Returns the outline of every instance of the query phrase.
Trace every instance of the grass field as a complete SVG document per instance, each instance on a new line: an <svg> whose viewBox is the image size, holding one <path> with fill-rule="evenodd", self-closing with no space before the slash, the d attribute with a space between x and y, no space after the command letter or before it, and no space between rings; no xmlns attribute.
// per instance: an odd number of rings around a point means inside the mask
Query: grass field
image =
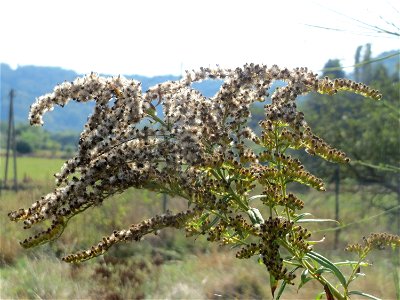
<svg viewBox="0 0 400 300"><path fill-rule="evenodd" d="M71 265L61 262L60 257L68 253L86 248L98 242L102 236L110 234L115 228L122 229L162 211L162 196L150 192L132 189L108 199L102 206L90 209L72 219L66 230L58 240L37 248L24 250L17 242L27 236L21 225L10 222L7 216L9 211L28 206L46 193L52 190L53 184L52 174L61 168L63 160L42 159L25 157L18 160L18 172L31 178L33 185L17 193L9 190L2 191L0 205L0 299L118 299L185 299L271 299L268 274L264 266L257 264L256 259L242 260L235 259L236 250L208 244L204 237L187 239L184 233L172 229L163 231L157 236L149 236L140 242L119 245L103 256L78 265ZM383 214L381 210L368 205L371 191L360 189L356 192L353 187L345 186L341 195L341 222L348 225L341 231L339 247L335 250L333 245L334 231L329 231L329 224L313 229L321 231L313 235L314 241L326 235L326 242L316 247L327 256L342 260L355 258L342 250L347 243L360 241L362 236L374 231L395 231L396 215ZM367 275L357 281L353 288L367 292L385 299L395 299L396 294L393 276L395 269L393 262L394 253L390 251L377 251L369 258L374 266L361 270ZM334 209L334 193L329 188L325 194L306 190L301 193L306 205L305 211L310 211L317 217L332 218ZM311 282L297 292L297 286L289 287L282 299L314 299L317 294L322 291L320 286ZM169 199L168 206L171 210L178 211L186 208L186 203L180 199ZM395 195L378 195L382 201L392 201Z"/></svg>
<svg viewBox="0 0 400 300"><path fill-rule="evenodd" d="M61 159L53 159L34 157L17 157L17 172L18 180L20 181L24 179L29 180L44 182L53 182L53 174L59 171L65 160ZM14 169L13 160L9 158L8 167L8 180L12 182L14 174ZM0 177L4 182L5 172L5 157L1 155L0 160Z"/></svg>

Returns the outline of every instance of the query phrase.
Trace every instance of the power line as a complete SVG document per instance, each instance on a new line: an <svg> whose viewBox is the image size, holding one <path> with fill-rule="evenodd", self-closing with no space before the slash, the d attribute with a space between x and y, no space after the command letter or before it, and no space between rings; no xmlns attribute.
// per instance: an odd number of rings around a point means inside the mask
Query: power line
<svg viewBox="0 0 400 300"><path fill-rule="evenodd" d="M369 217L364 218L358 221L350 222L350 223L335 227L331 228L324 229L313 231L314 233L321 232L326 232L339 230L353 225L363 223L369 221L382 215L384 215L392 211L394 211L400 209L400 205L397 205L380 213Z"/></svg>
<svg viewBox="0 0 400 300"><path fill-rule="evenodd" d="M356 64L349 66L340 67L336 67L326 68L319 70L319 72L332 71L340 70L348 68L355 68L363 66L369 64L385 60L395 56L399 56L400 55L400 51L397 52L392 54L379 58L361 62L361 63Z"/></svg>

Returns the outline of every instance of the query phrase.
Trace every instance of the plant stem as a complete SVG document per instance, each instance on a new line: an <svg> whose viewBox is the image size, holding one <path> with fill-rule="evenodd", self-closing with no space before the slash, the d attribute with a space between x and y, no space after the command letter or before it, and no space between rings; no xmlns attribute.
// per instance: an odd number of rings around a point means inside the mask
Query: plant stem
<svg viewBox="0 0 400 300"><path fill-rule="evenodd" d="M313 278L314 278L321 283L324 287L327 286L337 300L345 300L348 298L347 297L343 295L326 279L321 275L316 273L316 269L306 260L299 256L292 248L290 244L285 241L281 239L280 241L282 246L292 255L297 258L299 262L303 267L303 268L307 269Z"/></svg>
<svg viewBox="0 0 400 300"><path fill-rule="evenodd" d="M349 293L348 292L348 287L351 282L355 279L355 275L361 264L363 262L367 255L369 251L368 249L367 251L363 252L360 256L358 261L353 268L352 271L351 276L350 274L349 278L346 283L345 290L345 294Z"/></svg>
<svg viewBox="0 0 400 300"><path fill-rule="evenodd" d="M249 206L243 202L241 198L237 195L230 185L228 187L229 192L232 197L236 204L237 203L239 207L245 211L249 210ZM210 170L210 171L214 176L216 178L223 181L227 184L228 184L226 180L221 173L220 170L217 171L213 169Z"/></svg>

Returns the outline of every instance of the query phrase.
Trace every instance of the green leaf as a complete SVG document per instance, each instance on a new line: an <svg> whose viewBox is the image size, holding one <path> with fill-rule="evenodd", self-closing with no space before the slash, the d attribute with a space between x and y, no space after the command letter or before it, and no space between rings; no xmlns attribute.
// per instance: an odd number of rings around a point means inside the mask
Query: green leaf
<svg viewBox="0 0 400 300"><path fill-rule="evenodd" d="M287 282L285 282L284 279L278 291L277 295L276 300L280 299L280 298L284 291L287 284ZM290 274L292 274L301 267L299 266L295 268L290 271Z"/></svg>
<svg viewBox="0 0 400 300"><path fill-rule="evenodd" d="M278 291L277 295L275 299L278 300L279 300L284 291L286 286L286 281L285 283L284 279Z"/></svg>
<svg viewBox="0 0 400 300"><path fill-rule="evenodd" d="M325 295L325 292L323 292L319 293L316 297L315 300L320 300L322 297L323 296Z"/></svg>
<svg viewBox="0 0 400 300"><path fill-rule="evenodd" d="M328 222L334 222L338 224L339 224L341 223L336 220L332 219L300 219L302 220L298 220L297 223L311 223Z"/></svg>
<svg viewBox="0 0 400 300"><path fill-rule="evenodd" d="M239 242L234 244L229 248L231 249L235 249L244 245L242 242Z"/></svg>
<svg viewBox="0 0 400 300"><path fill-rule="evenodd" d="M260 224L264 223L264 220L261 214L257 208L250 208L247 212L252 223L255 224Z"/></svg>
<svg viewBox="0 0 400 300"><path fill-rule="evenodd" d="M314 260L320 264L320 265L325 267L331 270L335 275L343 286L345 287L346 285L346 280L343 274L342 273L333 263L323 256L315 252L311 251L306 254L306 256Z"/></svg>
<svg viewBox="0 0 400 300"><path fill-rule="evenodd" d="M304 281L307 277L309 274L309 270L308 269L304 269L302 273L301 274L301 281Z"/></svg>
<svg viewBox="0 0 400 300"><path fill-rule="evenodd" d="M370 266L372 265L366 262L362 262L360 264L358 261L344 261L342 262L338 262L334 263L334 265L339 266L343 266L347 265L350 266L357 265L358 263L361 265L359 266L365 267Z"/></svg>
<svg viewBox="0 0 400 300"><path fill-rule="evenodd" d="M197 225L200 225L209 217L210 213L206 212L208 213L204 213L199 219L197 223Z"/></svg>
<svg viewBox="0 0 400 300"><path fill-rule="evenodd" d="M324 234L323 238L317 241L308 241L308 244L313 245L324 242L325 240L325 236Z"/></svg>
<svg viewBox="0 0 400 300"><path fill-rule="evenodd" d="M216 216L213 221L209 224L208 229L212 228L220 219L220 217L218 216Z"/></svg>
<svg viewBox="0 0 400 300"><path fill-rule="evenodd" d="M296 222L299 220L300 220L307 216L312 216L312 214L310 213L303 213L299 215L294 218L293 221Z"/></svg>
<svg viewBox="0 0 400 300"><path fill-rule="evenodd" d="M297 261L293 260L290 258L286 259L285 259L282 261L286 264L298 267L302 267L302 264L298 263Z"/></svg>
<svg viewBox="0 0 400 300"><path fill-rule="evenodd" d="M253 211L253 209L252 211L251 209L247 211L247 215L248 214L250 219L252 223L252 224L256 224L257 222L255 215Z"/></svg>
<svg viewBox="0 0 400 300"><path fill-rule="evenodd" d="M332 273L332 270L329 269L324 267L319 268L317 271L316 269L316 273L320 275L324 273Z"/></svg>
<svg viewBox="0 0 400 300"><path fill-rule="evenodd" d="M298 291L308 282L314 279L315 278L309 277L308 276L309 272L308 269L307 269L303 270L303 271L301 275L301 279L300 277L301 280L297 290Z"/></svg>
<svg viewBox="0 0 400 300"><path fill-rule="evenodd" d="M358 291L351 291L347 294L349 295L353 295L352 294L363 296L367 298L377 300L381 300L381 299L372 295Z"/></svg>
<svg viewBox="0 0 400 300"><path fill-rule="evenodd" d="M276 289L278 285L278 282L272 274L270 274L270 283L271 293L274 298L274 294Z"/></svg>
<svg viewBox="0 0 400 300"><path fill-rule="evenodd" d="M230 194L227 194L225 195L221 198L222 203L223 202L228 202L226 201L230 200L231 196Z"/></svg>
<svg viewBox="0 0 400 300"><path fill-rule="evenodd" d="M266 195L256 195L254 196L253 196L248 199L249 201L249 202L254 200L262 198L266 198Z"/></svg>

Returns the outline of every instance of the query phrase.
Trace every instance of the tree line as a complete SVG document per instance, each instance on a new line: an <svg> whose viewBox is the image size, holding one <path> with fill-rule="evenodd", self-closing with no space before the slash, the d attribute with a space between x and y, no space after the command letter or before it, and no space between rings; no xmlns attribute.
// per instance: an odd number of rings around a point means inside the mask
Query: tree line
<svg viewBox="0 0 400 300"><path fill-rule="evenodd" d="M58 132L56 133L50 132L39 127L33 127L29 125L21 123L18 123L15 128L16 142L16 150L19 155L32 154L43 150L53 152L62 151L68 153L72 153L77 147L79 136L79 132L69 131ZM0 132L2 133L0 137L0 145L5 149L7 142L7 123L3 122L0 122Z"/></svg>

